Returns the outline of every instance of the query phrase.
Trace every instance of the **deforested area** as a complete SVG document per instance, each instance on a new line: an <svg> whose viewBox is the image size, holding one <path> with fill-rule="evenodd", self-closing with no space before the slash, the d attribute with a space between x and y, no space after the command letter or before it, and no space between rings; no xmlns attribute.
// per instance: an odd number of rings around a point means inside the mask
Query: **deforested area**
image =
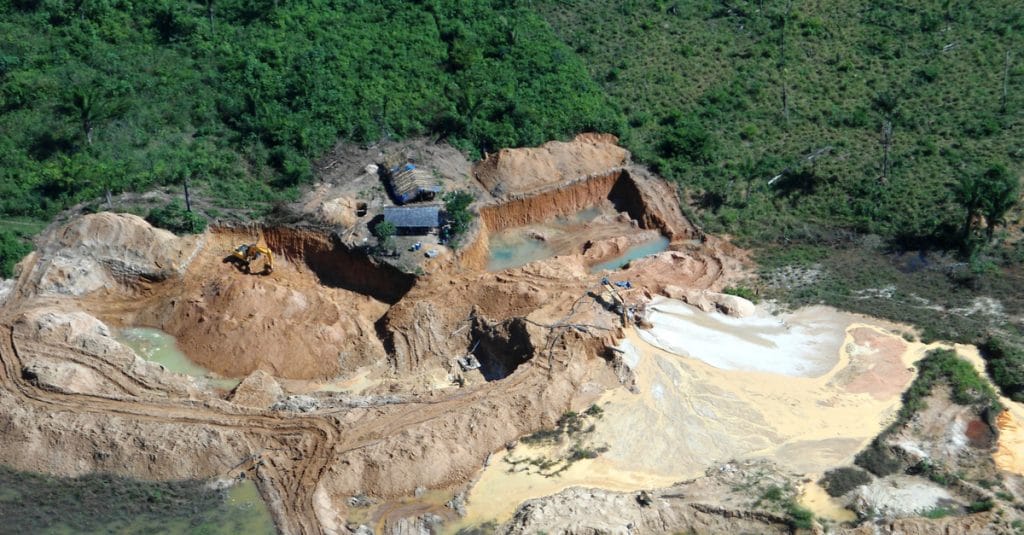
<svg viewBox="0 0 1024 535"><path fill-rule="evenodd" d="M1024 287L1021 189L1024 87L1024 9L1010 2L603 1L388 1L159 2L18 0L0 8L0 222L0 513L8 531L55 533L738 533L1017 533L1024 529Z"/></svg>

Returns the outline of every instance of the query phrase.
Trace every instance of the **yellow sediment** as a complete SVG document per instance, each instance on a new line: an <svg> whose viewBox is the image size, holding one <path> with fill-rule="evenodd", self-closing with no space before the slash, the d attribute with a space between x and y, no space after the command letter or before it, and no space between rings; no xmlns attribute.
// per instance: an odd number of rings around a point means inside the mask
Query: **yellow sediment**
<svg viewBox="0 0 1024 535"><path fill-rule="evenodd" d="M820 478L817 474L811 477L812 481L803 485L800 490L800 496L799 500L802 505L814 512L815 516L839 522L850 522L856 520L856 514L852 511L844 507L840 501L832 497L819 485L815 482Z"/></svg>
<svg viewBox="0 0 1024 535"><path fill-rule="evenodd" d="M489 520L506 521L522 501L556 493L574 485L624 491L661 487L703 475L705 468L733 459L767 457L785 469L803 473L818 473L851 462L853 456L888 424L900 404L900 393L914 377L908 373L904 384L866 392L863 384L872 382L871 363L880 359L909 368L935 345L907 342L891 330L850 316L845 325L845 337L835 366L820 377L795 377L763 372L722 370L695 359L676 355L647 344L633 330L627 331L623 345L632 344L639 356L635 370L640 393L635 395L623 389L608 390L597 402L605 411L588 440L593 445L607 445L608 451L597 459L580 461L556 478L533 473L509 472L510 464L504 461L508 452L496 454L469 495L468 515L458 526L474 525ZM806 488L807 505L819 515L840 520L849 518L834 501L822 499L817 488ZM532 456L520 446L510 454L517 458ZM852 393L845 387L859 377L858 390ZM730 334L723 333L722 344L729 343ZM855 343L854 332L863 345Z"/></svg>
<svg viewBox="0 0 1024 535"><path fill-rule="evenodd" d="M996 466L1003 470L1024 476L1024 422L1024 406L1004 398L1003 403L1009 408L997 417L997 426L999 430L999 438L997 450L993 456Z"/></svg>

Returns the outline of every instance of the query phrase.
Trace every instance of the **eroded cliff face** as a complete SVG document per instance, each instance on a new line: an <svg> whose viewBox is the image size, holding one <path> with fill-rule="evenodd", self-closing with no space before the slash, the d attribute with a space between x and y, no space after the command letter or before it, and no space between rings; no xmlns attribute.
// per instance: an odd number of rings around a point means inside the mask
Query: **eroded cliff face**
<svg viewBox="0 0 1024 535"><path fill-rule="evenodd" d="M547 184L542 188L519 194L506 196L476 206L480 217L474 231L464 240L465 244L459 258L462 265L482 270L487 263L490 235L510 229L571 216L590 208L610 202L618 212L627 214L638 228L657 231L673 242L702 238L702 233L682 215L677 194L671 186L635 167L613 169L600 174L580 177L561 183Z"/></svg>

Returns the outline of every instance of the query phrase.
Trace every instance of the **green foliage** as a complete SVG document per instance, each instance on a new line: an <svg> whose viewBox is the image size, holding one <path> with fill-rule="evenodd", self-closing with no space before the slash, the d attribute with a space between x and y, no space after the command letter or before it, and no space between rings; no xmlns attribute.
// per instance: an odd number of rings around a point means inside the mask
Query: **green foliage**
<svg viewBox="0 0 1024 535"><path fill-rule="evenodd" d="M737 286L735 287L727 287L722 290L723 293L736 296L741 297L755 303L759 302L759 297L753 289L747 287Z"/></svg>
<svg viewBox="0 0 1024 535"><path fill-rule="evenodd" d="M936 519L943 518L949 516L955 515L956 511L951 508L943 506L937 506L933 508L925 511L922 514L923 517L931 519Z"/></svg>
<svg viewBox="0 0 1024 535"><path fill-rule="evenodd" d="M918 375L902 397L903 402L895 422L866 448L855 457L855 464L880 477L895 473L905 466L884 444L885 437L893 430L909 422L914 415L925 408L925 400L936 386L943 385L950 387L952 401L959 404L974 406L987 415L994 415L1003 410L998 397L986 379L978 374L971 363L959 357L954 350L936 349L930 351L917 363ZM941 471L929 463L915 467L915 471L925 474L940 484L949 484L949 479L956 477Z"/></svg>
<svg viewBox="0 0 1024 535"><path fill-rule="evenodd" d="M1017 203L1019 195L1019 181L1004 166L995 164L982 173L962 175L953 187L954 196L964 209L964 221L961 233L961 248L968 256L979 246L991 241L995 230L999 225L1004 224L1007 212ZM975 234L978 217L983 215L985 222L985 241Z"/></svg>
<svg viewBox="0 0 1024 535"><path fill-rule="evenodd" d="M0 228L0 278L10 278L13 274L15 265L32 250L31 244L19 233L14 230L10 230L6 228Z"/></svg>
<svg viewBox="0 0 1024 535"><path fill-rule="evenodd" d="M8 526L22 526L32 533L156 533L179 532L195 533L211 529L217 533L267 533L268 525L256 526L253 522L255 517L252 511L229 504L223 491L211 489L202 481L146 482L102 474L89 475L76 478L62 478L15 471L0 465L0 516Z"/></svg>
<svg viewBox="0 0 1024 535"><path fill-rule="evenodd" d="M443 198L445 205L446 214L451 226L451 238L453 239L461 235L467 231L472 221L473 215L468 206L473 202L474 198L472 194L466 191L459 190L446 193Z"/></svg>
<svg viewBox="0 0 1024 535"><path fill-rule="evenodd" d="M1024 348L999 337L990 337L980 348L986 362L987 370L992 380L1000 389L1004 395L1017 402L1024 402Z"/></svg>
<svg viewBox="0 0 1024 535"><path fill-rule="evenodd" d="M949 186L975 166L999 161L1019 178L1023 161L1018 142L1024 129L1024 70L1016 52L1009 70L1006 112L1000 111L1005 52L1024 49L1024 9L1019 2L1000 0L966 8L964 4L877 2L763 2L758 0L671 2L625 2L618 0L549 0L535 3L562 38L584 59L591 74L628 117L622 139L637 159L649 163L684 187L708 232L726 231L764 245L784 242L800 228L850 229L886 237L956 246L963 218ZM884 150L881 132L886 121L892 126L886 177L882 177Z"/></svg>
<svg viewBox="0 0 1024 535"><path fill-rule="evenodd" d="M959 357L955 351L946 349L930 350L925 357L917 363L918 375L910 387L903 395L903 404L897 417L898 423L905 423L917 412L924 408L924 400L938 383L948 385L951 390L951 399L956 403L963 405L974 405L984 409L990 409L993 414L998 413L1001 408L998 397L986 379L977 373L971 363Z"/></svg>
<svg viewBox="0 0 1024 535"><path fill-rule="evenodd" d="M794 502L790 502L786 508L787 515L789 515L791 527L798 530L809 530L813 528L814 520L813 512L806 508L799 505Z"/></svg>
<svg viewBox="0 0 1024 535"><path fill-rule="evenodd" d="M375 225L372 229L372 232L378 240L378 248L381 250L389 250L394 249L395 245L394 237L397 230L394 224L390 222L382 220Z"/></svg>
<svg viewBox="0 0 1024 535"><path fill-rule="evenodd" d="M0 6L0 104L0 215L49 216L72 204L104 194L178 184L189 176L194 187L233 207L273 202L274 191L289 191L312 180L311 162L343 139L358 142L426 134L441 136L474 155L508 146L532 145L585 130L620 131L625 122L588 75L581 61L528 6L497 0L454 2L405 2L397 0L340 4L331 0L254 5L240 0L217 0L214 21L209 21L203 3L111 1L95 2L21 2Z"/></svg>
<svg viewBox="0 0 1024 535"><path fill-rule="evenodd" d="M819 482L829 495L833 497L839 497L844 495L859 486L867 484L871 482L871 476L863 470L851 467L843 467L827 471Z"/></svg>
<svg viewBox="0 0 1024 535"><path fill-rule="evenodd" d="M177 234L197 234L203 232L207 226L206 219L195 213L186 210L181 201L175 199L163 207L152 210L146 218L148 222L157 227L172 231Z"/></svg>
<svg viewBox="0 0 1024 535"><path fill-rule="evenodd" d="M889 449L885 447L880 439L876 438L867 448L857 454L854 461L856 465L861 467L879 477L883 477L898 472L903 468L903 464L899 459L895 457Z"/></svg>
<svg viewBox="0 0 1024 535"><path fill-rule="evenodd" d="M382 220L373 227L372 231L374 235L380 242L384 242L393 237L396 233L396 228L394 224L388 221Z"/></svg>
<svg viewBox="0 0 1024 535"><path fill-rule="evenodd" d="M772 485L765 491L761 497L761 500L766 501L778 502L778 501L782 500L784 496L783 489L776 485Z"/></svg>
<svg viewBox="0 0 1024 535"><path fill-rule="evenodd" d="M968 513L976 513L988 511L992 509L995 505L993 500L987 498L981 500L975 501L971 503L967 506Z"/></svg>

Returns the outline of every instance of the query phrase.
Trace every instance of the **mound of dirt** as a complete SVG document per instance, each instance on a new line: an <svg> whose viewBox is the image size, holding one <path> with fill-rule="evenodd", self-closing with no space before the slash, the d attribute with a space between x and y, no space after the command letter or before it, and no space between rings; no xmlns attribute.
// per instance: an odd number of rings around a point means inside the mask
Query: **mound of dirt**
<svg viewBox="0 0 1024 535"><path fill-rule="evenodd" d="M607 172L611 169L624 166L629 160L630 153L617 145L618 139L613 135L585 133L568 142L552 141L535 148L503 149L496 153L488 155L474 167L474 175L487 191L496 197L514 196L582 177Z"/></svg>
<svg viewBox="0 0 1024 535"><path fill-rule="evenodd" d="M152 227L140 217L129 214L104 213L86 215L71 222L45 241L41 250L43 267L39 273L38 289L41 293L80 296L108 287L119 285L135 284L141 281L162 281L183 270L196 247L197 238L180 239L170 232Z"/></svg>
<svg viewBox="0 0 1024 535"><path fill-rule="evenodd" d="M286 379L331 378L344 369L353 369L385 358L383 348L377 340L373 325L375 301L365 296L341 290L315 292L288 284L292 274L282 268L269 277L249 277L229 272L227 276L210 278L173 301L162 328L177 337L180 347L196 363L226 377L241 377L259 369Z"/></svg>

